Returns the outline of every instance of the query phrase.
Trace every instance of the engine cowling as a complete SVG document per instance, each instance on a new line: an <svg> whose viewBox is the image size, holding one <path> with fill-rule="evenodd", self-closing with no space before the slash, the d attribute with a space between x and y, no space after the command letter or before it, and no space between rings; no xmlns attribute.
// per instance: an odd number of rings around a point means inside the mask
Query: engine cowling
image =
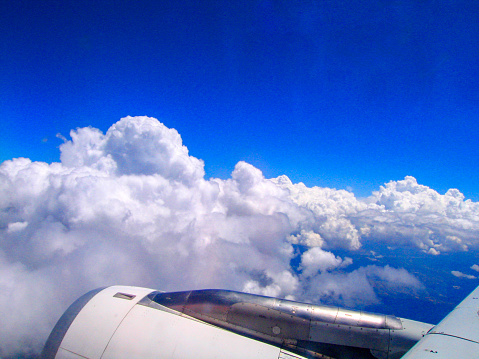
<svg viewBox="0 0 479 359"><path fill-rule="evenodd" d="M108 358L225 358L323 358L399 358L406 352L433 326L431 325L390 316L347 310L335 307L315 305L224 290L205 290L167 293L138 287L113 286L92 291L81 297L67 309L54 328L42 353L42 358L48 359L77 358L99 359Z"/></svg>

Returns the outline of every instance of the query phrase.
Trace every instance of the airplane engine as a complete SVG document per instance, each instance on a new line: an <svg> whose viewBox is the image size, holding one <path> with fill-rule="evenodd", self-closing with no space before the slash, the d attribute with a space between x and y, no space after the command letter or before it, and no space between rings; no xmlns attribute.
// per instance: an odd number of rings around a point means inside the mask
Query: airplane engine
<svg viewBox="0 0 479 359"><path fill-rule="evenodd" d="M91 291L74 302L61 317L52 331L43 350L41 358L55 359L160 358L182 359L247 358L252 359L335 358L401 358L433 325L390 316L348 310L335 307L309 304L225 290L202 290L167 293L145 288L121 286L112 286Z"/></svg>

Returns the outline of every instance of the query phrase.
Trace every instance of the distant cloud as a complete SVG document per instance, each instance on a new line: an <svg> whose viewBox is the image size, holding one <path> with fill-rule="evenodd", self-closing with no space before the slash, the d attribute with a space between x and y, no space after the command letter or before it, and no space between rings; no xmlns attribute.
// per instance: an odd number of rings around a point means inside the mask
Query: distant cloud
<svg viewBox="0 0 479 359"><path fill-rule="evenodd" d="M441 253L437 250L435 248L431 247L427 252L428 254L435 255L440 255Z"/></svg>
<svg viewBox="0 0 479 359"><path fill-rule="evenodd" d="M409 246L433 254L477 248L479 231L479 204L466 200L458 190L449 190L444 196L419 183L412 177L388 183L363 201L347 191L293 184L286 176L266 180L260 170L245 162L239 162L228 180L215 179L205 180L204 162L190 155L177 131L168 128L155 119L146 117L127 117L116 123L105 133L90 127L73 130L61 146L61 163L50 164L19 158L3 162L0 167L0 307L4 308L4 321L10 325L0 327L0 357L21 353L38 353L54 323L70 303L80 295L93 288L115 284L127 284L170 290L216 287L312 301L330 301L347 305L370 304L379 301L374 289L377 283L387 290L420 289L422 285L415 276L400 268L370 266L351 269L352 260L347 256L338 256L332 251L354 252L367 242ZM298 262L298 271L291 266L293 258Z"/></svg>
<svg viewBox="0 0 479 359"><path fill-rule="evenodd" d="M28 224L28 222L15 222L13 223L9 223L7 226L7 232L10 233L20 231L26 228Z"/></svg>
<svg viewBox="0 0 479 359"><path fill-rule="evenodd" d="M308 277L314 276L318 274L333 270L337 268L345 267L353 263L351 258L345 258L344 260L330 252L323 250L318 247L314 247L304 252L301 258L301 263L300 267L303 276Z"/></svg>
<svg viewBox="0 0 479 359"><path fill-rule="evenodd" d="M470 267L470 268L475 271L479 272L479 265L475 264Z"/></svg>
<svg viewBox="0 0 479 359"><path fill-rule="evenodd" d="M367 304L378 303L379 300L375 292L374 287L379 284L384 285L391 294L401 288L408 288L409 291L415 292L424 288L421 282L413 275L409 273L404 269L397 269L389 266L381 267L373 265L371 266L361 267L349 273L333 272L327 272L305 280L306 288L305 297L311 300L315 298L322 298L322 302L341 302L345 305L351 307Z"/></svg>
<svg viewBox="0 0 479 359"><path fill-rule="evenodd" d="M476 279L477 277L473 275L468 275L463 273L459 271L453 271L455 270L451 271L451 274L455 276L456 277L461 278L472 279Z"/></svg>
<svg viewBox="0 0 479 359"><path fill-rule="evenodd" d="M417 183L416 179L409 176L400 181L391 181L364 200L357 199L352 193L342 190L315 187L309 188L302 183L292 184L287 177L283 176L273 180L291 193L291 197L300 207L309 209L314 217L311 225L321 237L324 248L357 248L365 241L379 241L399 245L413 245L427 253L435 255L451 251L466 251L471 247L477 249L479 245L479 204L466 199L457 189L451 189L444 195ZM302 233L307 233L308 225L303 223ZM307 241L296 239L301 244Z"/></svg>

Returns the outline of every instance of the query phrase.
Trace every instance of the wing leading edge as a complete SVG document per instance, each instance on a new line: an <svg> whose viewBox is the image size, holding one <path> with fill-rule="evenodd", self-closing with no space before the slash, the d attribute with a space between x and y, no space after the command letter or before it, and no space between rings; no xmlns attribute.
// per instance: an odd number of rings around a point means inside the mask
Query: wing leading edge
<svg viewBox="0 0 479 359"><path fill-rule="evenodd" d="M417 344L402 357L402 359L426 359L477 358L479 351L479 287L478 287L467 297L448 315L437 325L430 330Z"/></svg>

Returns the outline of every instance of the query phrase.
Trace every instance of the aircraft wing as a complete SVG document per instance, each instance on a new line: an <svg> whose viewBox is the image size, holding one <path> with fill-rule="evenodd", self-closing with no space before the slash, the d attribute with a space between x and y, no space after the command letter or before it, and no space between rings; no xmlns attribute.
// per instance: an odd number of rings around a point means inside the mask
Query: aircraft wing
<svg viewBox="0 0 479 359"><path fill-rule="evenodd" d="M462 358L466 359L473 358L479 358L479 287L478 287L467 297L447 316L436 326L431 329L417 344L402 357L402 359L441 359Z"/></svg>

